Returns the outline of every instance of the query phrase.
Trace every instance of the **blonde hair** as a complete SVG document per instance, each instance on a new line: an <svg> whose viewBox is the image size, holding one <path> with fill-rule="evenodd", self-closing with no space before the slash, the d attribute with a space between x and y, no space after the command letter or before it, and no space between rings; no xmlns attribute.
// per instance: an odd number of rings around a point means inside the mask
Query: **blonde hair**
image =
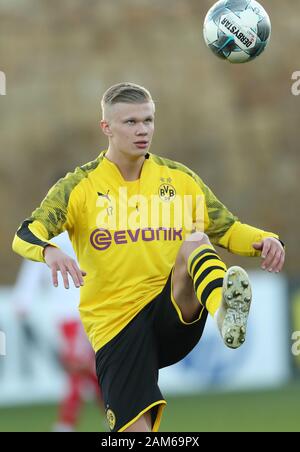
<svg viewBox="0 0 300 452"><path fill-rule="evenodd" d="M113 105L117 103L130 103L132 104L137 103L152 102L154 103L150 93L147 89L139 85L132 83L128 82L124 82L112 86L105 92L102 98L101 103L102 113L104 118L105 106L109 106Z"/></svg>

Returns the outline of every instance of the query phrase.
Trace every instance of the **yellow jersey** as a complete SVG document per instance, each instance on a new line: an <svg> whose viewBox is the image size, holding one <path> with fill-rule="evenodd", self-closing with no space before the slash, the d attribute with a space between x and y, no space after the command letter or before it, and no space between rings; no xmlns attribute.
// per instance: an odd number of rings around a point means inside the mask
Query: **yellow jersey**
<svg viewBox="0 0 300 452"><path fill-rule="evenodd" d="M87 334L95 352L115 336L149 303L161 292L174 265L177 254L183 242L192 231L204 231L209 237L213 244L221 246L235 253L251 256L259 256L260 252L253 250L252 243L276 235L241 223L214 195L198 176L184 165L150 153L146 154L139 181L125 181L116 165L105 157L105 150L95 160L69 173L52 187L41 204L19 228L14 238L13 249L23 257L44 263L43 251L45 246L56 244L50 240L67 229L81 269L87 272L84 285L80 290L80 315Z"/></svg>

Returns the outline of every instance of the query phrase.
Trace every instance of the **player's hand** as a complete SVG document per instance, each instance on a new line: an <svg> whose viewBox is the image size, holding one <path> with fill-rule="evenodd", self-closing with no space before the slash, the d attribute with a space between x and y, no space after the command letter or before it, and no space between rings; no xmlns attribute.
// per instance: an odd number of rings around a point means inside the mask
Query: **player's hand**
<svg viewBox="0 0 300 452"><path fill-rule="evenodd" d="M75 287L79 288L79 287L84 285L83 277L86 276L86 272L80 269L79 268L75 260L70 257L57 248L50 245L45 247L44 251L44 255L45 261L48 266L51 270L52 274L52 281L54 286L57 287L58 285L58 271L61 272L65 288L69 290L69 283L68 274L72 277Z"/></svg>
<svg viewBox="0 0 300 452"><path fill-rule="evenodd" d="M284 248L280 242L280 241L273 237L269 237L261 241L262 242L253 243L253 248L261 251L261 256L263 260L261 266L262 269L277 273L281 271L284 264L285 258L285 252Z"/></svg>

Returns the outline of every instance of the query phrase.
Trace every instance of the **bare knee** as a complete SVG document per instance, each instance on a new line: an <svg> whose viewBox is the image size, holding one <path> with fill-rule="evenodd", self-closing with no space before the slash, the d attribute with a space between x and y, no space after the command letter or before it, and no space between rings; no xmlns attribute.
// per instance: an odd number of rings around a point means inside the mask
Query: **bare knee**
<svg viewBox="0 0 300 452"><path fill-rule="evenodd" d="M191 253L197 248L202 245L211 245L211 243L208 237L205 233L197 232L191 234L183 244L179 252L179 258L180 260L180 256L185 263L188 259Z"/></svg>
<svg viewBox="0 0 300 452"><path fill-rule="evenodd" d="M195 242L203 244L209 244L210 242L209 238L206 233L200 232L195 232L191 234L188 237L185 242Z"/></svg>

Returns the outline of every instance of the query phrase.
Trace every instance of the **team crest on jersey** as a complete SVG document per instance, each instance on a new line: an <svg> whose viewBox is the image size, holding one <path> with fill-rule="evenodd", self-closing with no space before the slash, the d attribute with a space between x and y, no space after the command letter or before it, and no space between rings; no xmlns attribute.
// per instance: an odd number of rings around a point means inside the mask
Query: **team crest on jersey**
<svg viewBox="0 0 300 452"><path fill-rule="evenodd" d="M176 196L176 192L175 188L171 185L167 183L163 183L165 184L161 184L158 190L159 196L161 200L169 202L173 200L174 200L175 196Z"/></svg>
<svg viewBox="0 0 300 452"><path fill-rule="evenodd" d="M114 413L111 409L109 409L106 411L106 415L108 423L110 430L113 430L115 426L116 421L116 417Z"/></svg>

